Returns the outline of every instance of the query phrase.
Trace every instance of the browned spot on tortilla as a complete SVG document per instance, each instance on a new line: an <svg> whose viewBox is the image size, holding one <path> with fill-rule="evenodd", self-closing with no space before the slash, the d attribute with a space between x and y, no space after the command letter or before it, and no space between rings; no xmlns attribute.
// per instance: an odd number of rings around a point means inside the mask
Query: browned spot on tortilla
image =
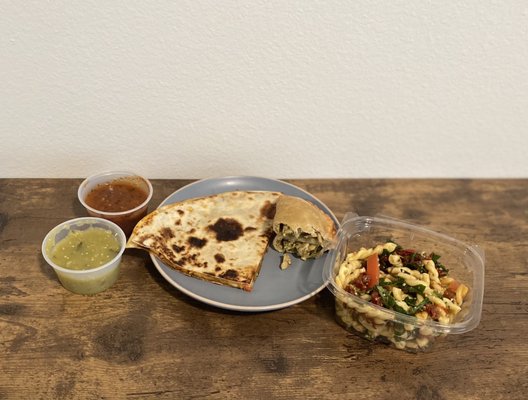
<svg viewBox="0 0 528 400"><path fill-rule="evenodd" d="M246 227L245 229L244 227L244 232L254 231L258 229L254 227Z"/></svg>
<svg viewBox="0 0 528 400"><path fill-rule="evenodd" d="M237 220L230 218L219 218L214 225L210 225L208 228L216 233L216 239L219 241L231 241L236 240L243 235L243 231L242 226Z"/></svg>
<svg viewBox="0 0 528 400"><path fill-rule="evenodd" d="M260 211L260 215L265 218L269 219L273 219L275 215L276 209L276 204L269 201L265 201L267 202L261 207Z"/></svg>
<svg viewBox="0 0 528 400"><path fill-rule="evenodd" d="M183 216L184 215L184 211L180 209L177 210L177 211L180 216Z"/></svg>
<svg viewBox="0 0 528 400"><path fill-rule="evenodd" d="M219 275L221 278L230 279L234 280L234 279L238 278L238 273L237 271L232 269L228 269L227 271Z"/></svg>
<svg viewBox="0 0 528 400"><path fill-rule="evenodd" d="M197 254L187 254L182 257L181 260L184 264L191 264L200 267L204 266L196 261L197 257Z"/></svg>
<svg viewBox="0 0 528 400"><path fill-rule="evenodd" d="M200 248L204 247L208 240L199 238L192 236L190 238L189 236L188 242L191 247Z"/></svg>
<svg viewBox="0 0 528 400"><path fill-rule="evenodd" d="M174 244L173 246L172 244L172 249L177 253L178 253L182 252L185 248L183 246L179 246Z"/></svg>
<svg viewBox="0 0 528 400"><path fill-rule="evenodd" d="M174 234L172 230L168 227L164 227L161 231L161 236L165 239L169 239L174 237Z"/></svg>
<svg viewBox="0 0 528 400"><path fill-rule="evenodd" d="M221 271L221 267L218 267L218 265L215 269L216 272Z"/></svg>
<svg viewBox="0 0 528 400"><path fill-rule="evenodd" d="M214 255L215 260L219 263L223 263L225 261L225 257L222 254L218 253Z"/></svg>
<svg viewBox="0 0 528 400"><path fill-rule="evenodd" d="M147 235L142 235L138 237L137 242L142 244L146 243L144 242L150 237Z"/></svg>

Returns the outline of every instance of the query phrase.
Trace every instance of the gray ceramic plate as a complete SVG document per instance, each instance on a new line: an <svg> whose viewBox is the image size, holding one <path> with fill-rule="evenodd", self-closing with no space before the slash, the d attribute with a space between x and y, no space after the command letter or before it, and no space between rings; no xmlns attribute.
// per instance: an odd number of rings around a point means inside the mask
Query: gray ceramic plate
<svg viewBox="0 0 528 400"><path fill-rule="evenodd" d="M287 270L280 270L281 255L269 245L263 260L260 273L251 292L246 292L237 288L226 287L187 276L167 266L155 256L151 255L154 264L164 278L175 287L191 297L210 305L225 309L252 312L274 310L287 307L304 301L322 290L325 286L322 271L326 255L315 260L303 261L292 256L292 263ZM276 180L258 177L235 176L201 180L188 185L178 190L166 198L160 205L161 206L192 198L205 196L229 191L250 190L276 191L303 198L315 204L333 219L338 228L339 223L331 211L320 201L305 191L291 184Z"/></svg>

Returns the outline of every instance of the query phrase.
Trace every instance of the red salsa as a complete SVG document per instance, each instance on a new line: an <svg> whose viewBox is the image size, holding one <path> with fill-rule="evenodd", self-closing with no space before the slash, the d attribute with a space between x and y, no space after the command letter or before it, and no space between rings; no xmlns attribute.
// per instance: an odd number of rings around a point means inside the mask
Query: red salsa
<svg viewBox="0 0 528 400"><path fill-rule="evenodd" d="M97 186L89 192L85 199L87 205L97 210L107 212L118 212L130 210L142 204L148 198L148 193L133 183L125 179L119 179L113 181L101 184Z"/></svg>

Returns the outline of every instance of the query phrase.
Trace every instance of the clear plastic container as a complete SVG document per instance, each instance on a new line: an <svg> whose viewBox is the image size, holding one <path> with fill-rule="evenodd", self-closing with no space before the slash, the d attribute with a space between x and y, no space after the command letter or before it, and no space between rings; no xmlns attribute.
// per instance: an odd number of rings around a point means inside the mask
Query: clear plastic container
<svg viewBox="0 0 528 400"><path fill-rule="evenodd" d="M345 329L369 340L390 344L396 348L414 352L428 349L437 338L452 334L460 334L474 329L479 323L481 315L484 286L484 253L477 245L469 245L449 236L409 223L385 217L371 217L346 214L337 236L336 247L328 253L323 271L324 279L335 298L336 320ZM384 243L389 239L406 248L411 248L417 251L433 252L441 256L442 264L449 268L449 275L470 288L456 319L448 325L429 319L421 319L376 305L344 290L335 280L339 270L348 253L357 251L361 248L371 248Z"/></svg>
<svg viewBox="0 0 528 400"><path fill-rule="evenodd" d="M112 222L101 218L85 217L66 221L53 228L45 237L42 244L42 254L46 261L54 270L60 282L65 288L74 293L86 295L92 295L103 291L111 287L117 281L121 259L126 245L126 238L122 229ZM101 228L110 232L117 240L119 244L119 250L115 257L103 265L95 268L79 270L65 268L58 265L53 261L51 256L56 246L72 232L80 231L84 231L91 228Z"/></svg>
<svg viewBox="0 0 528 400"><path fill-rule="evenodd" d="M85 208L90 216L102 218L112 221L121 227L127 236L131 233L136 223L148 213L148 204L152 197L153 193L153 189L149 180L132 172L124 171L109 171L87 177L81 184L78 189L78 199ZM86 198L90 192L100 185L112 182L125 182L136 187L147 194L146 199L140 204L130 209L124 211L112 212L100 210L92 207L86 203Z"/></svg>

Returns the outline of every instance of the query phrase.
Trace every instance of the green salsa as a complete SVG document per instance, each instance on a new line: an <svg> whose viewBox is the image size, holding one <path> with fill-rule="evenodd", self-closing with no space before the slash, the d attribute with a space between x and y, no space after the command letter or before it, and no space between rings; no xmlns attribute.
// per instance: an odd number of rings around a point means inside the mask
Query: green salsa
<svg viewBox="0 0 528 400"><path fill-rule="evenodd" d="M120 245L118 240L114 233L101 228L93 227L82 231L72 231L63 239L57 243L50 253L51 259L54 263L61 267L73 270L87 270L99 267L110 261L119 253Z"/></svg>

